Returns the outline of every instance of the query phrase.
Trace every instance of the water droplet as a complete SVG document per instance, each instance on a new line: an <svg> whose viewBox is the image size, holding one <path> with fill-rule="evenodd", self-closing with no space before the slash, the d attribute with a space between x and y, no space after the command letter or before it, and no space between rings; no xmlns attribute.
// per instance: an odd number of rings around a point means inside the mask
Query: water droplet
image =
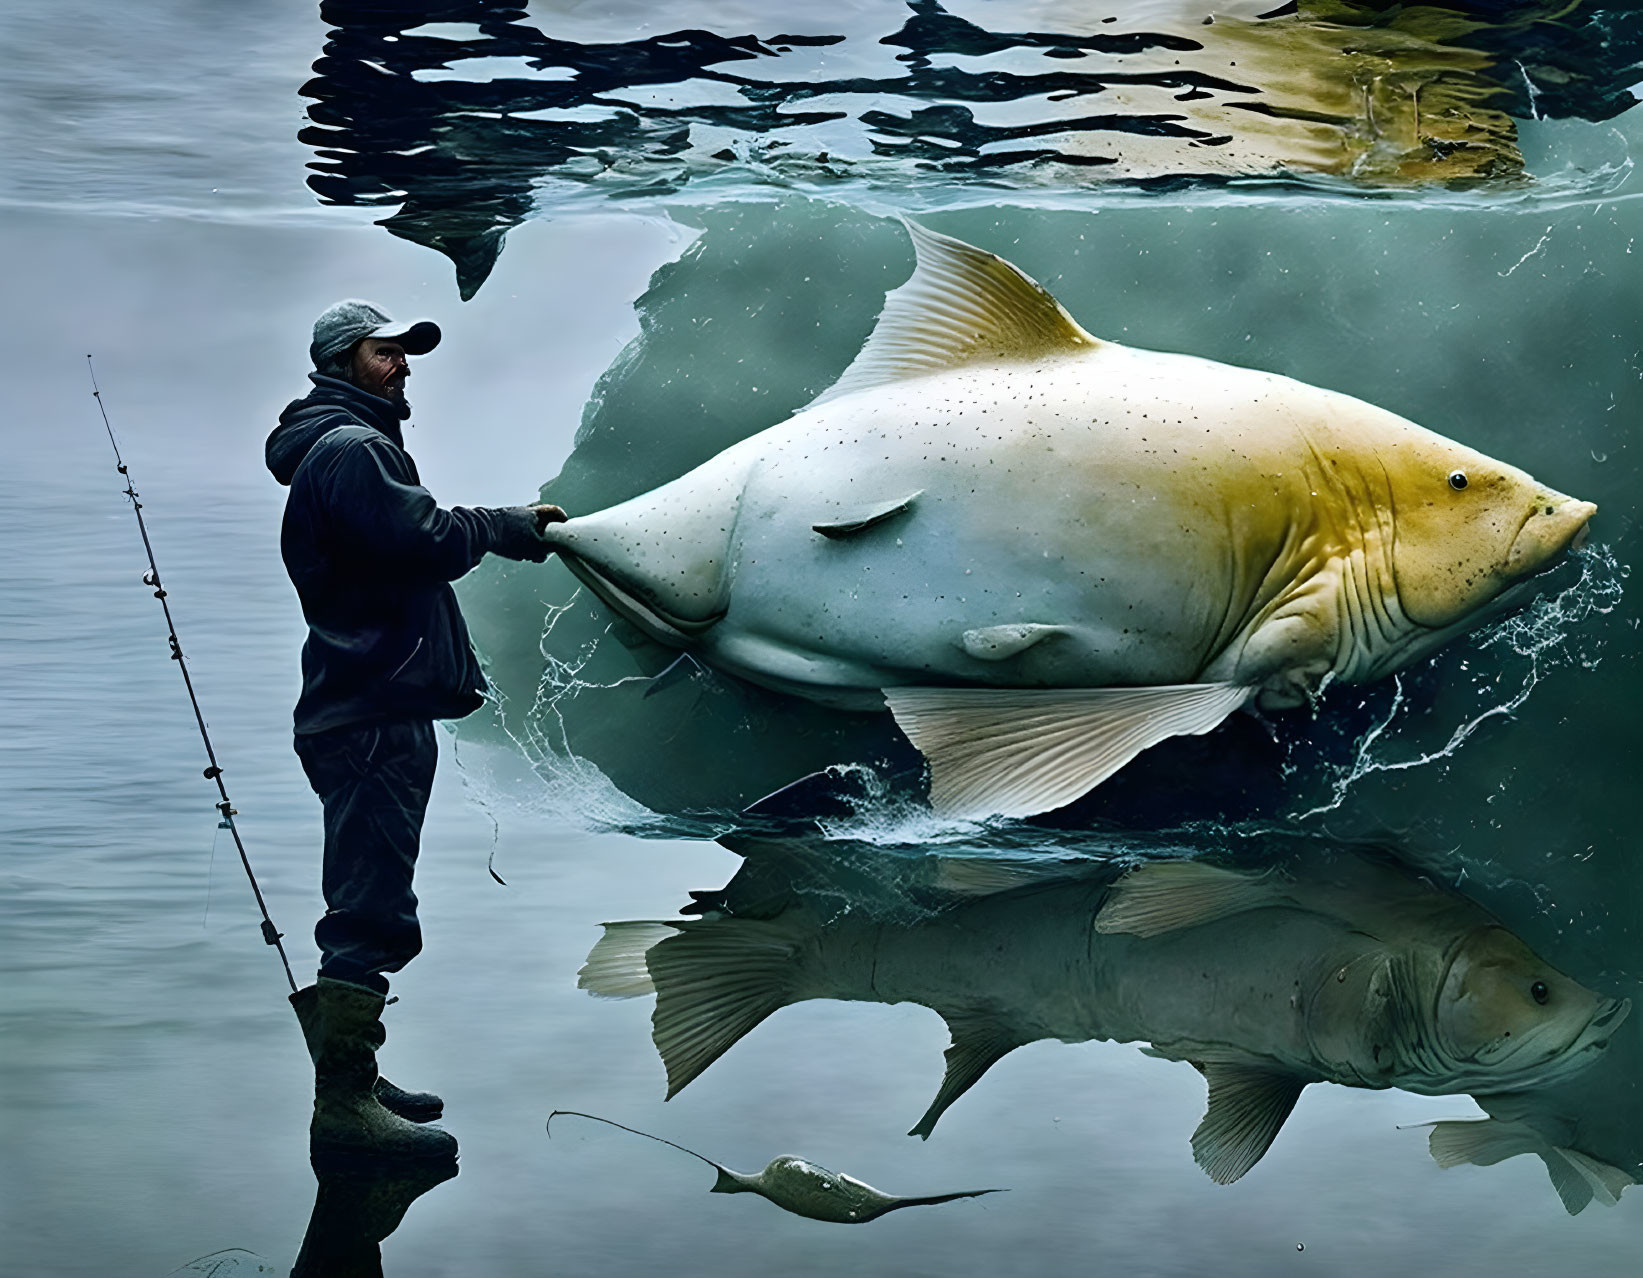
<svg viewBox="0 0 1643 1278"><path fill-rule="evenodd" d="M1304 1252L1305 1248L1304 1242L1297 1242L1296 1247L1297 1252Z"/></svg>

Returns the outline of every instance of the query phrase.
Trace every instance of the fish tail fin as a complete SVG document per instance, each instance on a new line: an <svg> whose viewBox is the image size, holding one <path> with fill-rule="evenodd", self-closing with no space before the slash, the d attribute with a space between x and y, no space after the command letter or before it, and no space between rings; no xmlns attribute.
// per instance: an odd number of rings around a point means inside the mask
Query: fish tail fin
<svg viewBox="0 0 1643 1278"><path fill-rule="evenodd" d="M651 947L645 960L658 997L652 1020L654 1041L666 1069L670 1099L770 1014L790 1001L798 943L792 928L778 921L723 919L681 924L676 934Z"/></svg>
<svg viewBox="0 0 1643 1278"><path fill-rule="evenodd" d="M598 998L632 998L654 993L655 987L647 965L646 955L659 942L678 933L676 926L663 922L627 921L602 924L604 932L578 973L578 988L586 990Z"/></svg>

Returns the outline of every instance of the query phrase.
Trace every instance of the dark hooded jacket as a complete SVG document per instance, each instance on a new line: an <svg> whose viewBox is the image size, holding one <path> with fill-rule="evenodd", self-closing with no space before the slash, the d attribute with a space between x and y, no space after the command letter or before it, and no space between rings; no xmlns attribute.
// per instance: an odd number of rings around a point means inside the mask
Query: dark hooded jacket
<svg viewBox="0 0 1643 1278"><path fill-rule="evenodd" d="M266 463L279 483L290 486L281 533L282 557L298 594L310 632L302 650L303 687L293 715L299 736L384 719L460 718L480 706L486 683L450 582L466 574L488 552L541 562L548 553L529 508L441 508L421 483L414 463L403 446L400 424L410 410L335 378L314 373L314 391L287 406L266 443Z"/></svg>

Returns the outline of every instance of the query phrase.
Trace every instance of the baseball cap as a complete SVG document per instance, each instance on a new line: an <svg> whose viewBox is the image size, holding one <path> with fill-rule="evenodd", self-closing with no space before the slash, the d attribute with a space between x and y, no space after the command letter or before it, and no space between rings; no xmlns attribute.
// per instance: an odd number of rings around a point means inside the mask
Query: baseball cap
<svg viewBox="0 0 1643 1278"><path fill-rule="evenodd" d="M398 342L409 356L425 355L437 346L442 336L439 326L430 320L417 321L407 326L396 326L386 313L371 303L356 299L335 302L315 320L310 353L313 363L318 366L347 350L363 338L371 337Z"/></svg>

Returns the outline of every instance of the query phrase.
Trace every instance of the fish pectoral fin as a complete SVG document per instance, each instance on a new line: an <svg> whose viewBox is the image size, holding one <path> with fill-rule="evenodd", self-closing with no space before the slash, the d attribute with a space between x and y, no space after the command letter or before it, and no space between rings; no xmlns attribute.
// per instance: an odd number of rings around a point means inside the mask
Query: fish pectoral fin
<svg viewBox="0 0 1643 1278"><path fill-rule="evenodd" d="M1011 658L1053 636L1070 633L1065 626L1036 623L1012 623L964 631L959 644L968 655L978 660L1001 661Z"/></svg>
<svg viewBox="0 0 1643 1278"><path fill-rule="evenodd" d="M908 281L887 295L885 306L866 344L836 383L810 403L812 407L854 392L967 364L1022 360L1094 350L1101 343L1078 325L1052 295L1010 263L989 252L906 221L916 254L916 267Z"/></svg>
<svg viewBox="0 0 1643 1278"><path fill-rule="evenodd" d="M655 989L646 961L647 952L662 940L677 934L677 928L670 923L645 921L603 923L604 932L578 973L578 987L597 997L616 998L632 998L654 993Z"/></svg>
<svg viewBox="0 0 1643 1278"><path fill-rule="evenodd" d="M1153 687L1093 689L887 688L882 691L898 725L931 764L931 805L942 815L973 819L994 816L1024 817L1064 806L1101 783L1145 749L1171 736L1208 733L1252 694L1248 687L1225 684L1189 684Z"/></svg>
<svg viewBox="0 0 1643 1278"><path fill-rule="evenodd" d="M1259 1068L1233 1064L1211 1063L1200 1066L1209 1085L1208 1109L1191 1140L1195 1161L1217 1184L1232 1184L1252 1168L1271 1146L1307 1083L1293 1076Z"/></svg>
<svg viewBox="0 0 1643 1278"><path fill-rule="evenodd" d="M979 897L1000 894L1024 887L1079 878L1082 867L1072 866L1064 862L1005 862L990 858L962 857L944 857L936 862L935 884L940 890L968 897Z"/></svg>
<svg viewBox="0 0 1643 1278"><path fill-rule="evenodd" d="M1023 1043L1020 1037L1005 1030L988 1014L953 1014L946 1017L952 1041L945 1052L946 1070L938 1093L925 1113L907 1133L927 1140L941 1115L999 1060Z"/></svg>
<svg viewBox="0 0 1643 1278"><path fill-rule="evenodd" d="M1525 1123L1488 1118L1479 1120L1445 1120L1432 1123L1428 1141L1429 1152L1439 1167L1446 1169L1465 1164L1489 1166L1524 1153L1541 1153L1549 1147L1546 1139Z"/></svg>
<svg viewBox="0 0 1643 1278"><path fill-rule="evenodd" d="M1274 880L1272 870L1254 874L1242 873L1192 861L1169 861L1144 864L1129 871L1113 885L1095 920L1095 931L1105 934L1125 933L1141 937L1151 937L1200 925L1250 910L1290 902L1282 882Z"/></svg>
<svg viewBox="0 0 1643 1278"><path fill-rule="evenodd" d="M922 495L922 489L900 498L872 504L850 512L836 520L814 523L812 530L832 540L845 539L868 530L912 509L917 498Z"/></svg>
<svg viewBox="0 0 1643 1278"><path fill-rule="evenodd" d="M644 956L658 998L652 1019L653 1040L666 1068L670 1099L766 1017L788 1002L799 944L796 929L789 922L730 918L680 922L674 935L655 944Z"/></svg>

